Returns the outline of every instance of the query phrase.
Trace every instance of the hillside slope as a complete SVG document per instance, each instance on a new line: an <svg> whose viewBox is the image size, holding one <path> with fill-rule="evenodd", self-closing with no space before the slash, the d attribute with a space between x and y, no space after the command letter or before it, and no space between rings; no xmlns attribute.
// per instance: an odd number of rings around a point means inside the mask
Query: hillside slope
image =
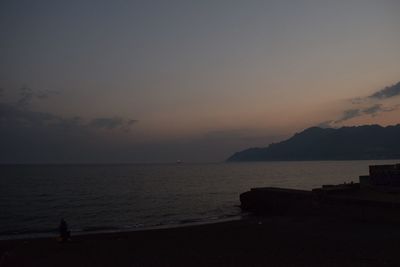
<svg viewBox="0 0 400 267"><path fill-rule="evenodd" d="M282 142L271 144L267 147L263 148L252 148L237 152L226 160L229 161L280 161L303 160L352 160L387 159L396 159L400 158L400 124L397 125L384 127L377 125L371 125L352 127L343 127L338 129L313 127L307 129Z"/></svg>

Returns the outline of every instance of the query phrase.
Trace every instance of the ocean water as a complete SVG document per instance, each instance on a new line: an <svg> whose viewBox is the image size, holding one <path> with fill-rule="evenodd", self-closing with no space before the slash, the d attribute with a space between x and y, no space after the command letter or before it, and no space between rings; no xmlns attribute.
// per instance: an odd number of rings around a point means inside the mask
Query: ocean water
<svg viewBox="0 0 400 267"><path fill-rule="evenodd" d="M241 215L239 195L253 187L271 186L304 189L311 189L322 185L354 181L358 182L358 176L368 174L368 166L374 164L392 164L400 161L311 161L309 162L265 162L243 163L193 164L95 165L0 165L0 239L57 235L58 222L63 218L67 221L73 234L142 229L150 227L183 225L193 223L201 223L236 218Z"/></svg>

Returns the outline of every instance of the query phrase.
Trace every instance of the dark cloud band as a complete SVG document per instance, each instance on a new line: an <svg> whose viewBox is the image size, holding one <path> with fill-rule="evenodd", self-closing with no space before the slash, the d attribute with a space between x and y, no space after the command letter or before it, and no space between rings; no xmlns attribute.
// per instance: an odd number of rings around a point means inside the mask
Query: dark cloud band
<svg viewBox="0 0 400 267"><path fill-rule="evenodd" d="M350 100L351 108L344 110L338 119L325 121L317 125L324 128L329 127L333 127L337 124L347 121L354 118L366 115L372 116L376 116L380 113L385 112L389 112L400 109L400 105L388 106L384 106L381 102L387 99L395 97L400 95L400 82L399 82L391 86L386 87L366 97L362 97L354 98ZM369 104L369 106L365 106Z"/></svg>
<svg viewBox="0 0 400 267"><path fill-rule="evenodd" d="M103 129L107 129L110 130L120 128L125 129L129 129L133 124L137 122L137 120L127 120L120 117L115 117L111 118L96 118L91 120L88 125L92 127Z"/></svg>
<svg viewBox="0 0 400 267"><path fill-rule="evenodd" d="M385 99L395 97L399 95L400 95L400 82L398 82L398 83L391 86L386 87L383 89L376 92L368 97L368 98L377 99Z"/></svg>

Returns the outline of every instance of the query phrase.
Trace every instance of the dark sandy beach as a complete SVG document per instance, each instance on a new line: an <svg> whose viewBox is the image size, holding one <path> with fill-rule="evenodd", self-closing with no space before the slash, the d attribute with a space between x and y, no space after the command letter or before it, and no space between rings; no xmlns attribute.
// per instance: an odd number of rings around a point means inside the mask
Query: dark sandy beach
<svg viewBox="0 0 400 267"><path fill-rule="evenodd" d="M275 217L253 218L236 221L178 228L107 234L96 234L84 236L75 236L69 243L58 243L55 238L4 241L0 241L1 267L10 266L198 266L400 266L400 226L388 223L376 223L339 219L315 217Z"/></svg>

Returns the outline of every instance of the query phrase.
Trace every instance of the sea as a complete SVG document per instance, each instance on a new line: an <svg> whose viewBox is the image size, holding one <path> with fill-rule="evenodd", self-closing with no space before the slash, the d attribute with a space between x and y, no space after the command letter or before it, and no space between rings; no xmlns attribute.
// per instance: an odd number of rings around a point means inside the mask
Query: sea
<svg viewBox="0 0 400 267"><path fill-rule="evenodd" d="M243 215L240 206L239 195L255 187L280 187L302 189L311 189L326 184L334 184L346 182L358 182L358 176L368 174L368 165L400 163L399 159L386 161L313 161L291 162L254 162L198 164L148 164L94 165L0 165L0 239L13 239L56 236L59 223L62 217L66 220L73 235L104 232L130 231L156 228L175 227L237 219Z"/></svg>

